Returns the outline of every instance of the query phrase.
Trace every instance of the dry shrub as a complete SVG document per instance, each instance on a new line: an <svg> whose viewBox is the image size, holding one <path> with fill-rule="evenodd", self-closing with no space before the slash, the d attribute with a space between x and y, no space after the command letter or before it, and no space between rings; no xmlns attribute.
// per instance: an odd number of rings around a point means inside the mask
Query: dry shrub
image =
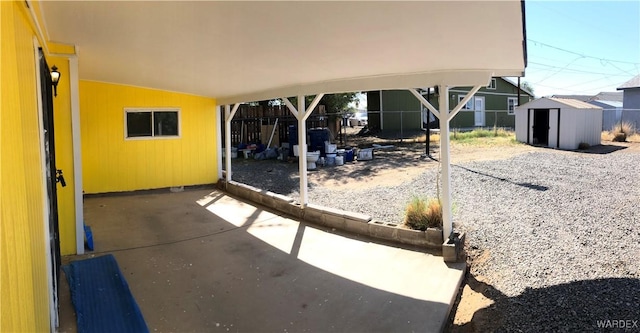
<svg viewBox="0 0 640 333"><path fill-rule="evenodd" d="M627 141L630 142L640 143L640 135L639 133L635 133L637 134L634 134L629 137L627 137Z"/></svg>
<svg viewBox="0 0 640 333"><path fill-rule="evenodd" d="M405 224L413 229L422 230L426 230L427 228L440 227L442 226L442 207L440 201L436 199L426 199L418 197L414 197L408 205L407 205L405 213Z"/></svg>
<svg viewBox="0 0 640 333"><path fill-rule="evenodd" d="M615 135L614 136L612 141L617 142L625 142L628 135L623 132L617 132L613 134Z"/></svg>
<svg viewBox="0 0 640 333"><path fill-rule="evenodd" d="M581 150L586 150L590 148L590 144L589 144L585 142L580 142L578 146L578 149Z"/></svg>
<svg viewBox="0 0 640 333"><path fill-rule="evenodd" d="M623 133L625 134L625 138L634 134L635 134L635 128L633 124L628 122L622 122L615 125L614 126L611 131L615 136L618 133Z"/></svg>
<svg viewBox="0 0 640 333"><path fill-rule="evenodd" d="M614 135L608 131L602 131L601 134L601 141L612 141L614 137Z"/></svg>

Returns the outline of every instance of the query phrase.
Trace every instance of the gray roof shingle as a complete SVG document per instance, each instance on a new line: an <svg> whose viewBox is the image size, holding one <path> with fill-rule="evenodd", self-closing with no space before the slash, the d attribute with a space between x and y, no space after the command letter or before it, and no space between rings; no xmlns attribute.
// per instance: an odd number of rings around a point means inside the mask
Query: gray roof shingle
<svg viewBox="0 0 640 333"><path fill-rule="evenodd" d="M635 77L624 83L619 87L616 89L619 90L629 89L636 88L640 88L640 75L635 76Z"/></svg>

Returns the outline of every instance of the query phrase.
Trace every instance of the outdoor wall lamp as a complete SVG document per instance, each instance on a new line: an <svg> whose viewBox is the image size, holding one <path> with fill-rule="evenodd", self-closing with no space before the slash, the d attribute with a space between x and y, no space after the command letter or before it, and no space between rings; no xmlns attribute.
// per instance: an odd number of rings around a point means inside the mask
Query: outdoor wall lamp
<svg viewBox="0 0 640 333"><path fill-rule="evenodd" d="M51 74L52 83L54 91L54 96L58 97L57 96L57 86L61 75L56 66L55 65L50 69L52 69Z"/></svg>

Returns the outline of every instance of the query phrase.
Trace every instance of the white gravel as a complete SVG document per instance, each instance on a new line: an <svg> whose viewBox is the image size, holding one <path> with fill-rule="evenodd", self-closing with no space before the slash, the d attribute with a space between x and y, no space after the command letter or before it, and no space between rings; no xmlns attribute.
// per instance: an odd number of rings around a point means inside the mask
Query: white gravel
<svg viewBox="0 0 640 333"><path fill-rule="evenodd" d="M493 297L498 299L493 309L507 313L500 330L513 331L574 331L597 330L597 320L636 320L635 331L640 331L640 229L640 153L620 151L609 154L590 154L545 150L539 150L504 160L465 163L453 167L452 177L455 229L466 231L469 255L487 259L472 263L471 274L481 277L494 288ZM334 190L313 186L309 192L310 202L368 214L376 219L400 223L404 207L414 194L435 197L436 168L426 171L414 180L393 186L379 187L363 190ZM273 184L266 184L264 179L254 179L248 175L238 177L234 174L235 179L258 187L278 191ZM294 184L281 187L289 195L297 199L297 178L287 178Z"/></svg>

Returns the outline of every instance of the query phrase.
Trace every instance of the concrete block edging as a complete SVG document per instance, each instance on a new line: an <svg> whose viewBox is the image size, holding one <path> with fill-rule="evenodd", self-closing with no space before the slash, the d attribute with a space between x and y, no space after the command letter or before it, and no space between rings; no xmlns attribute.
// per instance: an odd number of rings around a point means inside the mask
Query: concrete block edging
<svg viewBox="0 0 640 333"><path fill-rule="evenodd" d="M446 250L442 230L437 228L429 228L424 231L409 229L397 224L374 220L368 215L329 207L325 207L313 204L309 204L304 208L292 198L268 191L261 190L252 186L232 181L228 182L220 180L217 187L233 195L271 208L286 214L303 220L307 222L353 233L366 235L372 238L429 248Z"/></svg>

